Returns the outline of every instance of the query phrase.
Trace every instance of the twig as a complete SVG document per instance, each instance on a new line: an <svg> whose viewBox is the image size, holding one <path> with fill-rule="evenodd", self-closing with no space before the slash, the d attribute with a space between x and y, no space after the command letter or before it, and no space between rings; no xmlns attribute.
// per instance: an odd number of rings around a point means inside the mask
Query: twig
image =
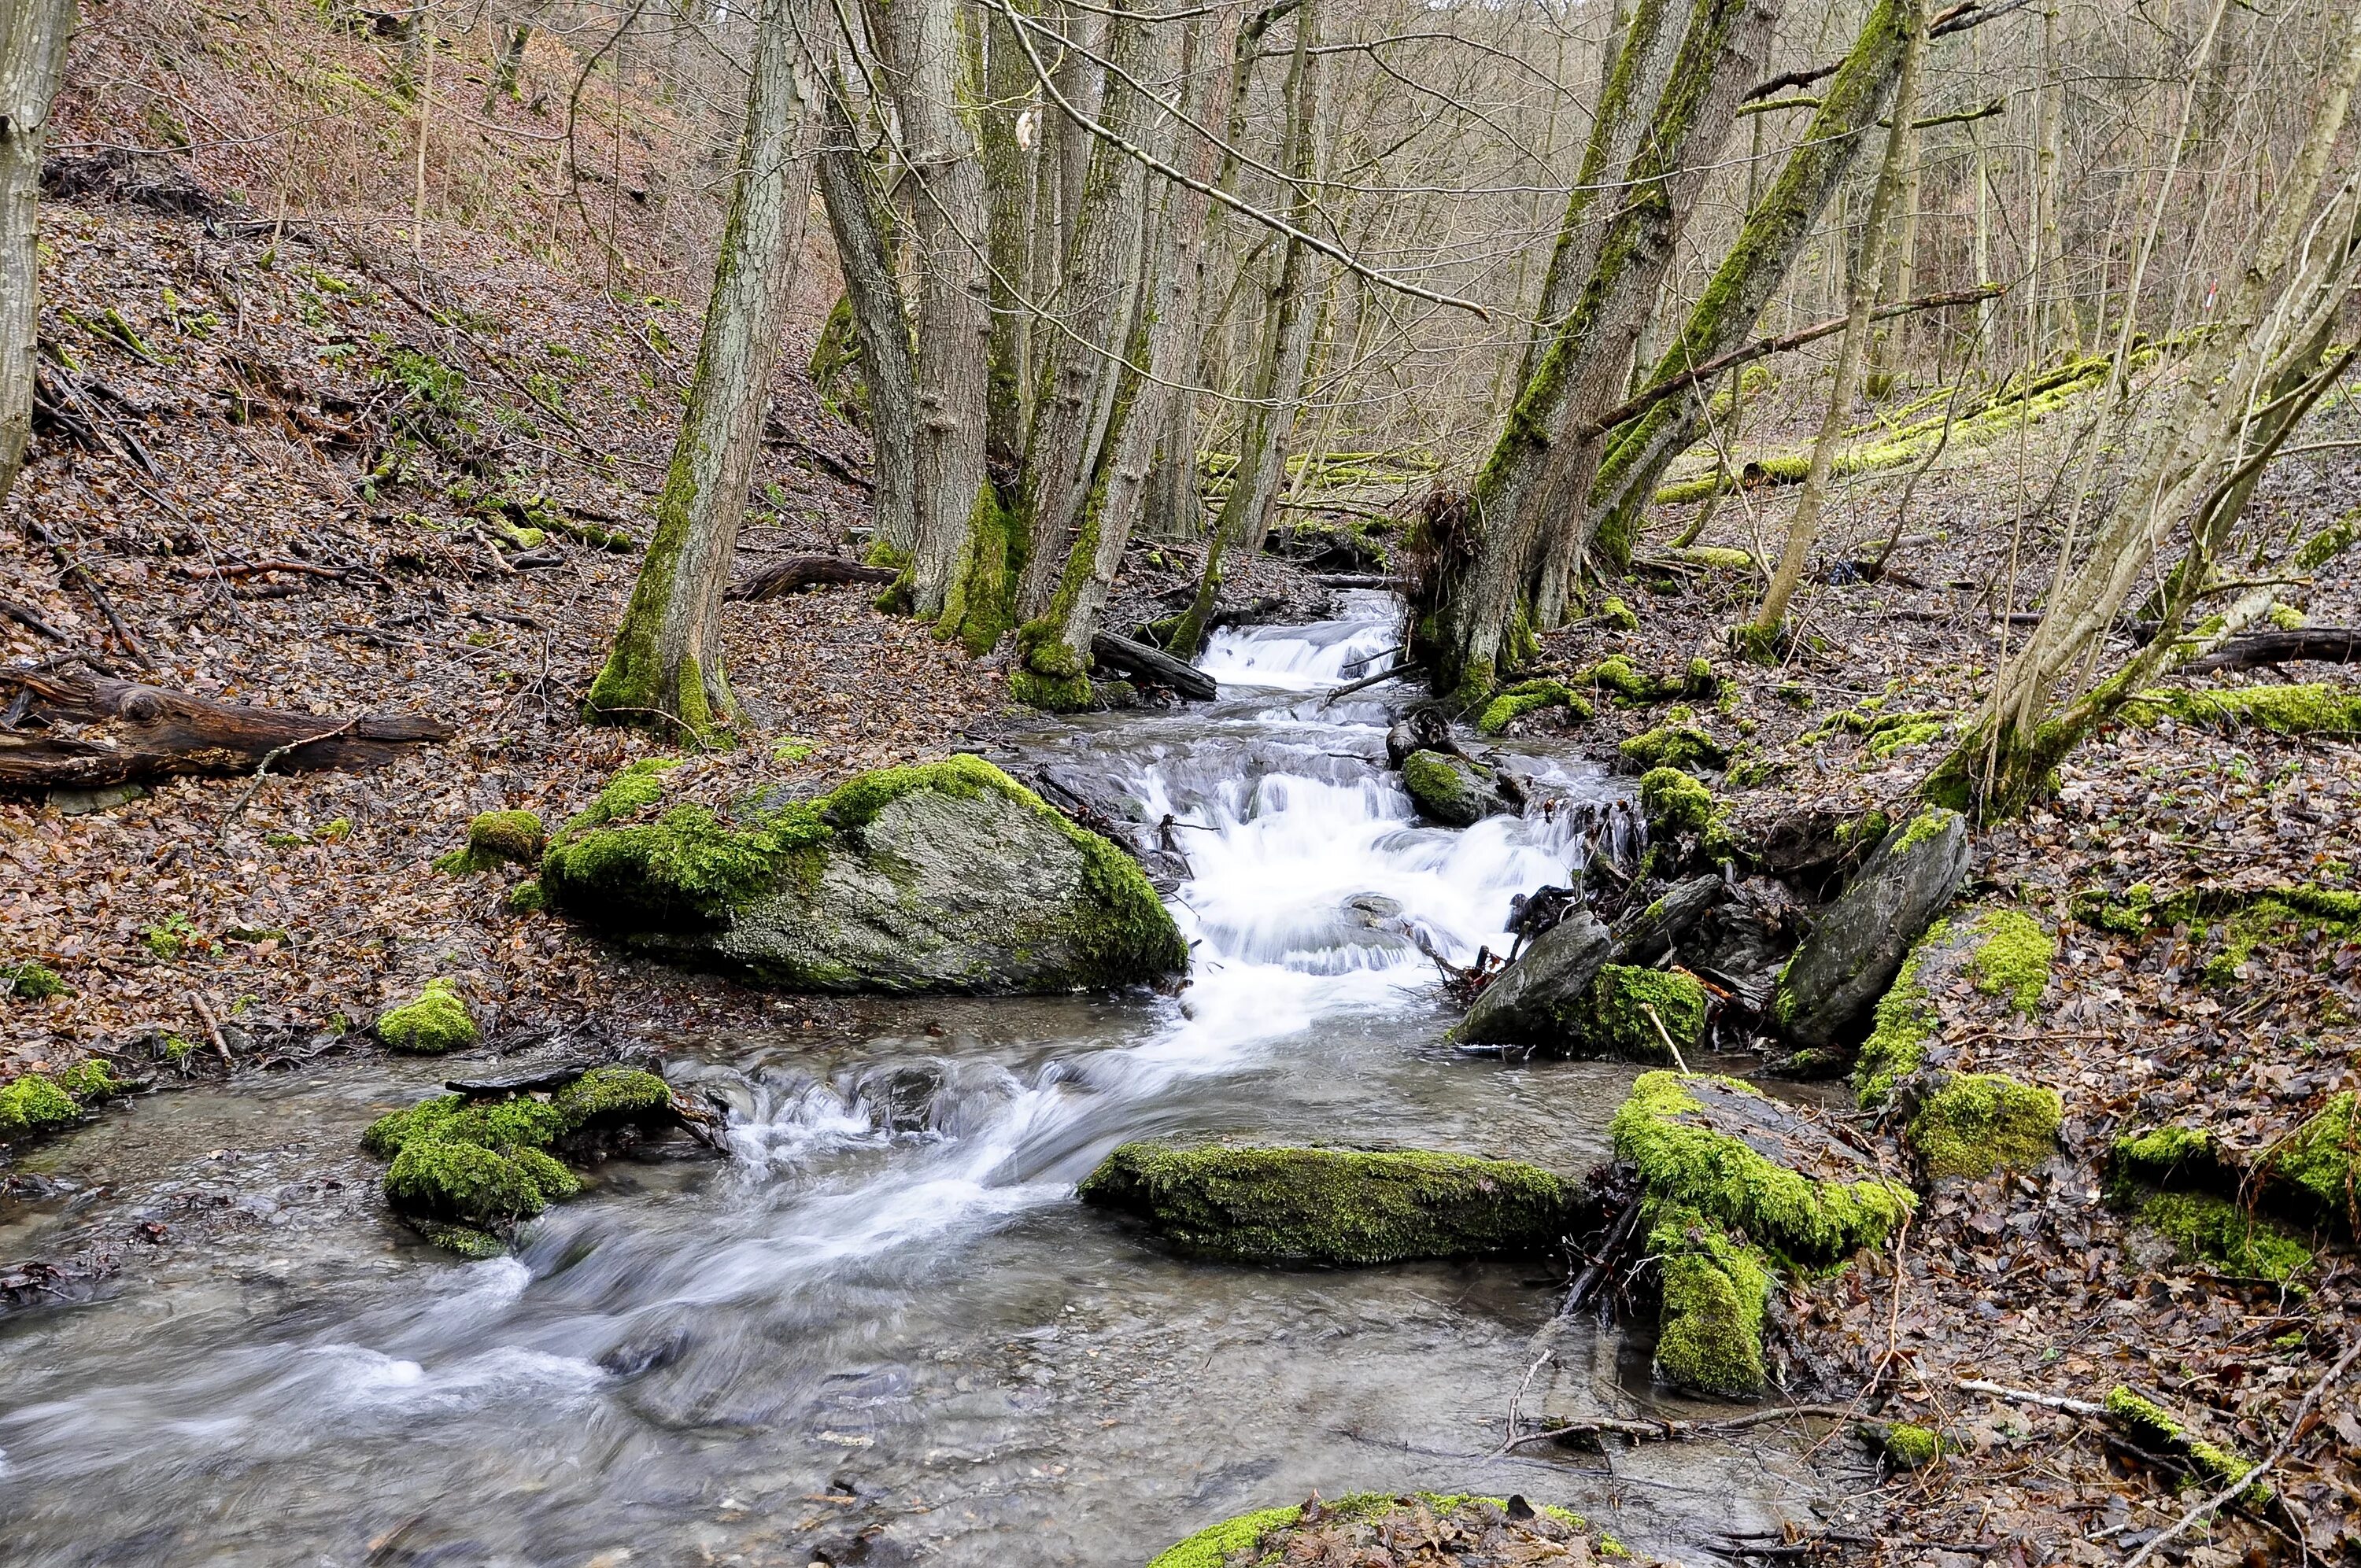
<svg viewBox="0 0 2361 1568"><path fill-rule="evenodd" d="M2016 1402L2032 1404L2084 1416L2104 1416L2107 1412L2103 1405L2090 1401L2029 1390L2013 1388L1984 1380L1968 1379L1956 1384L1963 1391L1985 1394Z"/></svg>
<svg viewBox="0 0 2361 1568"><path fill-rule="evenodd" d="M1653 1005L1642 1002L1640 1008L1646 1014L1673 1058L1679 1071L1685 1076L1690 1071L1677 1046L1674 1041Z"/></svg>
<svg viewBox="0 0 2361 1568"><path fill-rule="evenodd" d="M1488 1457L1498 1457L1521 1446L1580 1436L1620 1435L1636 1440L1666 1442L1730 1434L1771 1422L1794 1418L1848 1419L1853 1412L1847 1408L1825 1405L1799 1405L1767 1409L1724 1420L1699 1421L1671 1419L1638 1420L1593 1416L1511 1439Z"/></svg>
<svg viewBox="0 0 2361 1568"><path fill-rule="evenodd" d="M357 714L333 729L288 742L266 752L258 764L249 784L224 816L221 825L219 841L225 844L229 829L259 789L269 766L300 748L341 736L351 731L362 717Z"/></svg>
<svg viewBox="0 0 2361 1568"><path fill-rule="evenodd" d="M1337 698L1405 674L1414 666L1404 664L1399 664L1388 670L1332 689L1324 695L1317 706L1323 708Z"/></svg>
<svg viewBox="0 0 2361 1568"><path fill-rule="evenodd" d="M2222 1489L2196 1503L2173 1523L2149 1539L2125 1564L2123 1568L2138 1568L2156 1552L2205 1515L2256 1487L2282 1458L2305 1428L2306 1418L2325 1392L2361 1354L2361 1339L2356 1339L2305 1395L2277 1443L2262 1461Z"/></svg>
<svg viewBox="0 0 2361 1568"><path fill-rule="evenodd" d="M211 1041L224 1061L225 1072L234 1070L234 1063L216 1018L203 996L197 990L191 989L186 994L203 1022Z"/></svg>

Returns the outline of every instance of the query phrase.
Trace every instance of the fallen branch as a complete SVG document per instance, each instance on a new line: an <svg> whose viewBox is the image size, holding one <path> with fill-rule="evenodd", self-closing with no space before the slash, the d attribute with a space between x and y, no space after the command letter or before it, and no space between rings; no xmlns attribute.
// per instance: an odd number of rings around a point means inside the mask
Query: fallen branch
<svg viewBox="0 0 2361 1568"><path fill-rule="evenodd" d="M1776 1420L1807 1418L1848 1420L1857 1412L1844 1407L1826 1405L1797 1405L1760 1409L1737 1417L1710 1420L1587 1417L1510 1440L1488 1457L1498 1457L1515 1449L1547 1442L1560 1442L1612 1435L1641 1442L1671 1442L1729 1435Z"/></svg>
<svg viewBox="0 0 2361 1568"><path fill-rule="evenodd" d="M2026 1403L2083 1416L2104 1417L2106 1409L2099 1403L2030 1390L2013 1388L1984 1380L1969 1379L1960 1381L1956 1386L1963 1391L1984 1394L2019 1403Z"/></svg>
<svg viewBox="0 0 2361 1568"><path fill-rule="evenodd" d="M731 585L725 596L730 600L746 602L783 596L813 587L853 585L882 585L894 581L897 574L892 569L870 566L828 555L802 555L773 564Z"/></svg>
<svg viewBox="0 0 2361 1568"><path fill-rule="evenodd" d="M2313 661L2324 663L2361 663L2361 627L2308 627L2287 630L2276 630L2246 633L2232 637L2215 651L2180 667L2191 673L2244 669L2291 661Z"/></svg>
<svg viewBox="0 0 2361 1568"><path fill-rule="evenodd" d="M1092 638L1092 651L1094 660L1102 665L1166 686L1185 697L1196 700L1213 700L1219 691L1215 680L1197 668L1151 646L1101 630Z"/></svg>
<svg viewBox="0 0 2361 1568"><path fill-rule="evenodd" d="M1408 673L1416 666L1403 663L1382 672L1332 689L1323 696L1318 706L1323 708L1337 698L1397 677Z"/></svg>

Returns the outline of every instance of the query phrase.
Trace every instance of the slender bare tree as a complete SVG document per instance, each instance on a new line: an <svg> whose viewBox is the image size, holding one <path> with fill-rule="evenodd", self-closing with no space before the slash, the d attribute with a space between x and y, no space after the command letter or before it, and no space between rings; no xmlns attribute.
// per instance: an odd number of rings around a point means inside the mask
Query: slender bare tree
<svg viewBox="0 0 2361 1568"><path fill-rule="evenodd" d="M38 248L40 168L50 111L75 19L74 0L9 0L0 14L0 500L5 500L23 463L29 440L35 389L38 315Z"/></svg>

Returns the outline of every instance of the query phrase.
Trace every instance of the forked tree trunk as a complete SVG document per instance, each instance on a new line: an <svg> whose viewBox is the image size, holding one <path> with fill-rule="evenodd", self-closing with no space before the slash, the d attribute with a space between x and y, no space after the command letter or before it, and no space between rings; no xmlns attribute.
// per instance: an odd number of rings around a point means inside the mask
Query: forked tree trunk
<svg viewBox="0 0 2361 1568"><path fill-rule="evenodd" d="M1846 323L1832 374L1829 400L1812 450L1804 486L1792 513L1783 552L1754 619L1737 634L1749 653L1768 658L1775 648L1787 606L1817 537L1835 452L1850 420L1854 383L1868 345L1872 315L1886 269L1882 251L1888 243L1905 179L1905 164L1914 152L1910 123L1915 112L1925 37L1923 0L1904 0L1909 8L1903 56L1884 155L1866 217L1861 251L1855 267Z"/></svg>
<svg viewBox="0 0 2361 1568"><path fill-rule="evenodd" d="M1906 10L1903 0L1876 0L1844 61L1823 91L1819 108L1771 188L1754 208L1675 340L1668 345L1645 380L1657 384L1739 347L1784 281L1871 129L1883 113L1899 72ZM1591 490L1585 526L1598 554L1620 565L1628 562L1632 536L1665 470L1701 433L1703 417L1694 398L1667 399L1614 434Z"/></svg>
<svg viewBox="0 0 2361 1568"><path fill-rule="evenodd" d="M861 368L868 396L874 456L873 529L870 554L876 564L900 566L907 562L917 538L913 508L915 397L907 308L893 264L887 216L872 184L870 168L847 107L845 83L839 78L825 96L823 138L816 167L858 336Z"/></svg>
<svg viewBox="0 0 2361 1568"><path fill-rule="evenodd" d="M0 15L0 502L5 499L23 464L29 438L34 399L38 319L38 237L40 166L49 117L75 17L74 0L9 0Z"/></svg>
<svg viewBox="0 0 2361 1568"><path fill-rule="evenodd" d="M703 741L738 715L722 659L720 612L756 463L786 302L796 277L809 203L808 142L812 114L797 79L804 0L768 0L760 25L739 167L686 409L657 507L653 537L607 663L591 686L585 707L591 718L667 725Z"/></svg>

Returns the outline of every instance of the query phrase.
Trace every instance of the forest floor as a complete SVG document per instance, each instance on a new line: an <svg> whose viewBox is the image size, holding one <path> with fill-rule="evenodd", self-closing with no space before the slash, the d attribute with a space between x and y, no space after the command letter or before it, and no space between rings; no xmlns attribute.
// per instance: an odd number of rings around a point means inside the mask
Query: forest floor
<svg viewBox="0 0 2361 1568"><path fill-rule="evenodd" d="M98 419L88 443L47 434L0 522L0 661L23 665L78 654L115 674L213 697L330 715L400 710L448 718L460 733L376 771L176 782L105 808L0 803L0 959L39 958L68 982L55 999L0 1003L0 1080L104 1052L137 1078L263 1070L367 1046L366 1023L437 973L458 978L496 1042L583 1031L706 1033L752 1018L827 1027L854 1003L774 996L626 959L506 906L500 880L433 872L478 811L526 806L556 822L658 739L577 721L637 561L574 533L518 542L520 520L633 533L661 477L697 317L671 301L636 306L462 235L392 255L353 228L155 212L98 179L87 194L46 204L46 338ZM2264 1453L2360 1326L2351 1255L2331 1241L2286 1284L2239 1277L2180 1254L2104 1201L2104 1155L2115 1135L2172 1119L2202 1122L2237 1148L2260 1148L2354 1087L2361 949L2350 932L2279 931L2210 979L2183 931L2125 935L2080 922L2074 895L2090 889L2352 885L2361 857L2361 756L2347 739L2164 725L2110 729L2070 759L2053 801L1978 838L1971 894L2025 906L2060 934L2053 979L2029 1019L1972 992L1938 999L1949 1059L2056 1088L2068 1104L2062 1151L2041 1170L1940 1187L1888 1255L1791 1298L1788 1374L1796 1394L1875 1384L1879 1414L1942 1428L1961 1451L1856 1503L1817 1548L1895 1563L2114 1562L2183 1507L2170 1468L2076 1415L1962 1392L1967 1378L2087 1398L2121 1381L2149 1389L2246 1453ZM1727 694L1692 717L1746 763L1740 819L1763 823L1799 805L1895 808L1980 696L1999 652L1993 608L2030 602L2004 520L2049 483L2059 421L2015 443L1949 453L1912 488L1903 545L1882 581L1817 581L1801 598L1802 651L1775 670L1722 661L1718 632L1752 601L1752 574L1726 568L1645 573L1620 588L1637 630L1591 622L1545 639L1546 659L1569 673L1617 652L1651 669L1713 654ZM744 764L809 784L990 740L1014 715L999 671L870 606L863 589L833 588L732 608L730 674L751 714ZM785 374L743 549L750 567L787 553L858 554L864 516L861 439ZM2163 1554L2203 1564L2350 1549L2361 1536L2361 1420L2344 1391L2318 1403L2274 1476L2284 1506L2231 1519ZM2275 470L2257 507L2307 533L2361 503L2354 469L2300 460ZM1188 554L1140 545L1113 626L1173 605ZM1230 593L1309 618L1319 585L1268 558L1240 564ZM1851 483L1830 538L1884 536L1907 473ZM1755 549L1784 508L1770 488L1729 499L1706 543ZM1936 716L1890 751L1827 722L1873 702ZM2290 593L2316 622L2361 620L2349 574ZM1602 755L1665 713L1603 707L1581 740ZM1757 439L1792 442L1809 422L1805 399Z"/></svg>

